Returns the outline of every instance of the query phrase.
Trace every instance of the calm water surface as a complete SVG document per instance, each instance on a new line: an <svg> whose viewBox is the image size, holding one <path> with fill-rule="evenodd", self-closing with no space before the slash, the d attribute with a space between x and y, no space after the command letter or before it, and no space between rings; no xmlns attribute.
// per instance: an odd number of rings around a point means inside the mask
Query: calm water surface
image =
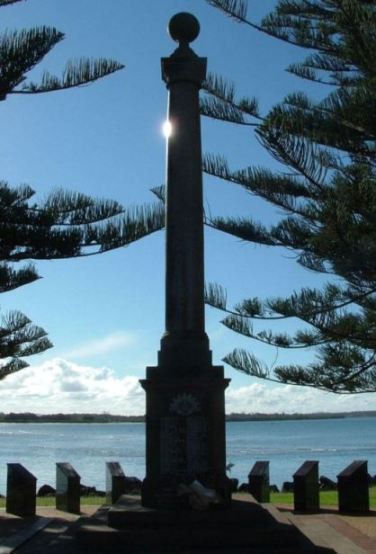
<svg viewBox="0 0 376 554"><path fill-rule="evenodd" d="M364 459L369 461L369 472L376 475L376 418L347 418L343 419L253 422L227 422L227 462L234 464L229 475L246 482L249 470L256 460L270 460L271 482L281 486L283 481L288 480L304 460L318 460L320 464L320 474L334 479L344 467L355 459ZM38 479L38 487L45 483L55 485L55 462L70 462L81 476L81 483L105 489L105 461L120 461L126 474L143 478L145 473L144 453L145 443L145 424L137 423L94 424L0 424L0 494L4 494L6 487L6 463L13 462L23 463Z"/></svg>

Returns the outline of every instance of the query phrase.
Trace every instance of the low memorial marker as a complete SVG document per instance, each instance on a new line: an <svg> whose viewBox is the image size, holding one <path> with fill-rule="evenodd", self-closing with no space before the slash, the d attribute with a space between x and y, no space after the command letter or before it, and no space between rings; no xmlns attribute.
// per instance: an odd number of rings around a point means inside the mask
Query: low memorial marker
<svg viewBox="0 0 376 554"><path fill-rule="evenodd" d="M249 474L248 479L249 479L248 488L249 493L259 502L270 502L270 491L269 468L269 461L257 461L254 465Z"/></svg>
<svg viewBox="0 0 376 554"><path fill-rule="evenodd" d="M348 466L337 476L338 480L338 499L339 511L344 512L364 512L369 511L369 489L368 466L368 462L364 460L355 460Z"/></svg>
<svg viewBox="0 0 376 554"><path fill-rule="evenodd" d="M80 513L80 476L72 466L70 463L56 463L56 509L72 513Z"/></svg>
<svg viewBox="0 0 376 554"><path fill-rule="evenodd" d="M294 474L294 510L302 512L318 512L320 503L319 494L319 461L305 461Z"/></svg>
<svg viewBox="0 0 376 554"><path fill-rule="evenodd" d="M106 462L106 500L107 504L113 504L119 499L121 495L125 494L126 490L126 486L125 475L119 462Z"/></svg>
<svg viewBox="0 0 376 554"><path fill-rule="evenodd" d="M18 463L8 463L7 480L6 512L23 517L34 516L36 512L36 484L37 480L35 476L28 471L25 467Z"/></svg>

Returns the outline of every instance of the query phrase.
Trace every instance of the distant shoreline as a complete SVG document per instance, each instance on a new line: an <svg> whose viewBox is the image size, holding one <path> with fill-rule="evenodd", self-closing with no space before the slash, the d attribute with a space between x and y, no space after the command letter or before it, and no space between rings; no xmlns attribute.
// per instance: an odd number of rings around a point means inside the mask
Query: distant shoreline
<svg viewBox="0 0 376 554"><path fill-rule="evenodd" d="M142 423L146 420L144 415L129 416L113 415L105 413L99 414L80 414L76 413L68 414L50 414L16 413L0 413L0 423ZM226 416L226 421L233 422L260 421L282 421L305 420L336 419L342 419L352 417L360 418L363 417L376 417L376 410L371 411L335 412L321 412L305 414L297 413L290 414L282 413L265 414L261 413L246 414L242 413L231 413Z"/></svg>

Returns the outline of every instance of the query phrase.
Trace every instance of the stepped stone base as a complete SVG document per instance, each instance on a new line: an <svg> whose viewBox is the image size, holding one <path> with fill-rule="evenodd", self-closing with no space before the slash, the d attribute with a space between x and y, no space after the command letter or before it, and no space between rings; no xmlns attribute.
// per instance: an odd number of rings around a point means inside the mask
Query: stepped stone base
<svg viewBox="0 0 376 554"><path fill-rule="evenodd" d="M124 494L115 505L107 509L101 509L94 517L83 520L76 536L79 545L83 552L118 552L159 554L167 552L183 554L198 554L211 551L242 554L248 552L255 554L302 554L306 553L317 554L336 554L332 550L315 546L276 510L268 510L265 505L258 504L250 495L242 495L233 500L231 507L224 509L213 509L201 512L190 510L167 510L146 508L141 505L140 498Z"/></svg>

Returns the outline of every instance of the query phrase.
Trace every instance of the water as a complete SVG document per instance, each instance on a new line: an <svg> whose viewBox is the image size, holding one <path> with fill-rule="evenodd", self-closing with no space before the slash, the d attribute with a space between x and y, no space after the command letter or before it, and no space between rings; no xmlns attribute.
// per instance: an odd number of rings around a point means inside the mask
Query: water
<svg viewBox="0 0 376 554"><path fill-rule="evenodd" d="M317 420L250 422L227 422L227 462L234 464L229 475L237 478L242 482L246 481L250 469L256 460L270 460L271 483L281 486L282 482L292 479L292 475L304 460L319 460L321 474L333 479L347 465L355 459L369 460L369 473L376 474L376 417ZM144 424L138 423L89 424L29 424L1 423L0 428L0 494L6 494L6 462L20 462L38 478L38 487L45 483L55 485L55 462L70 462L81 476L81 483L102 489L106 487L104 465L106 461L119 461L126 474L143 478L145 473L144 449L145 445Z"/></svg>
<svg viewBox="0 0 376 554"><path fill-rule="evenodd" d="M229 423L227 438L227 461L235 464L230 475L238 478L242 481L246 481L249 471L255 460L270 460L270 475L271 483L275 483L279 488L285 480L292 480L292 475L305 460L318 460L320 464L319 469L320 475L324 475L334 480L339 472L355 459L368 460L368 470L373 476L376 472L376 418L355 418L312 420L252 422Z"/></svg>

